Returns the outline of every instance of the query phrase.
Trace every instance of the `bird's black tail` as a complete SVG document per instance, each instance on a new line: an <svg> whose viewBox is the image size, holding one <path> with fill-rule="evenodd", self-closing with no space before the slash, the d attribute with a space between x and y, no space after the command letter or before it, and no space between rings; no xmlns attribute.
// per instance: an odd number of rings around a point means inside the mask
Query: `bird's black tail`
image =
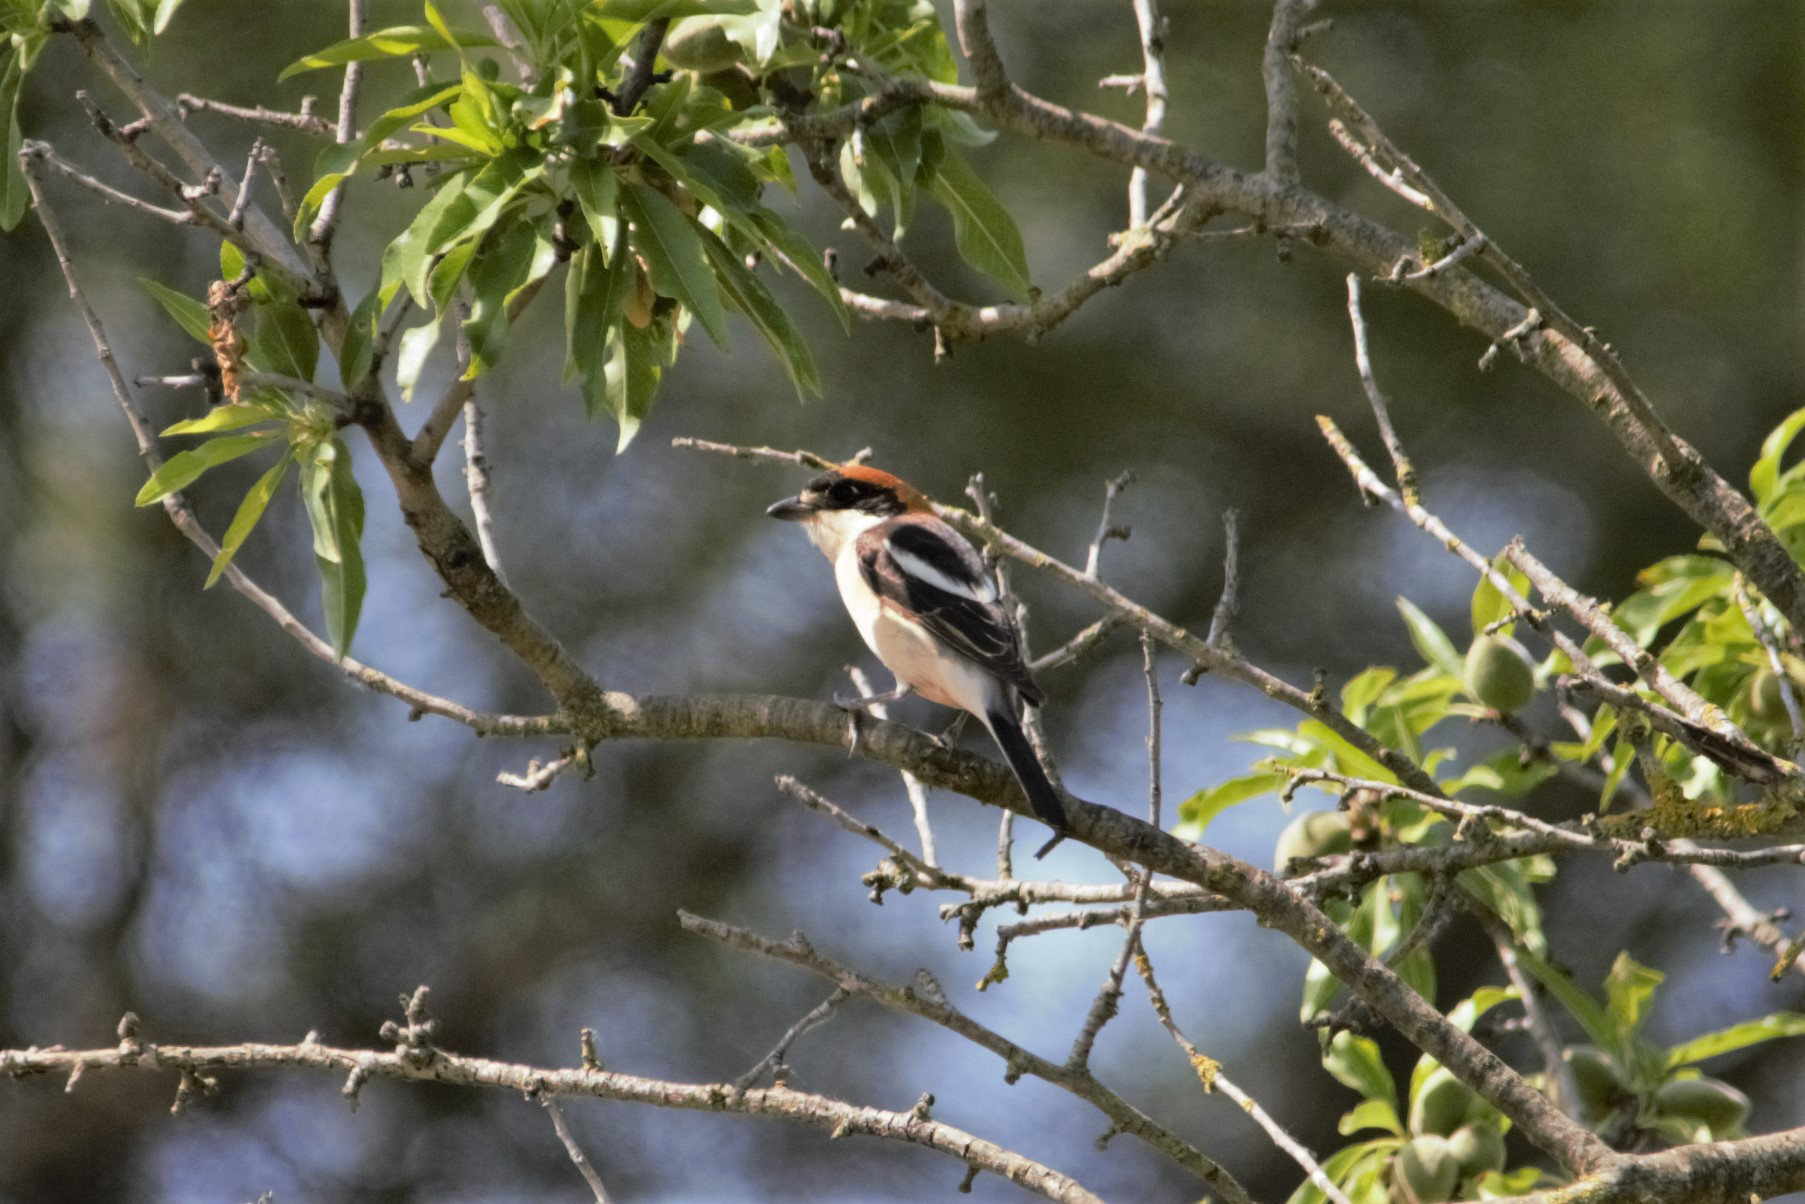
<svg viewBox="0 0 1805 1204"><path fill-rule="evenodd" d="M1044 771L1015 714L1001 707L988 711L982 718L1011 768L1038 817L1058 833L1068 832L1068 822L1058 793Z"/></svg>

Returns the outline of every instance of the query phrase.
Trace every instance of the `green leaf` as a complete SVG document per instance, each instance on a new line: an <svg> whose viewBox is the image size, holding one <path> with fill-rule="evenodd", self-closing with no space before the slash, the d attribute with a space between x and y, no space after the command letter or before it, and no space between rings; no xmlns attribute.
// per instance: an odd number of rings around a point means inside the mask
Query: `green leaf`
<svg viewBox="0 0 1805 1204"><path fill-rule="evenodd" d="M586 221L597 244L604 247L613 247L618 224L616 213L619 175L613 168L598 161L584 158L573 161L570 166L570 179Z"/></svg>
<svg viewBox="0 0 1805 1204"><path fill-rule="evenodd" d="M677 157L683 169L682 178L691 183L704 182L712 195L703 194L712 206L731 219L740 214L750 213L758 207L761 184L743 155L750 153L742 148L731 149L735 144L715 140L690 146Z"/></svg>
<svg viewBox="0 0 1805 1204"><path fill-rule="evenodd" d="M459 95L463 88L460 84L428 85L408 93L401 104L374 120L356 142L345 144L331 144L321 151L314 164L315 181L297 208L294 235L297 241L302 239L328 193L363 164L383 161L387 154L379 149L382 143L411 120Z"/></svg>
<svg viewBox="0 0 1805 1204"><path fill-rule="evenodd" d="M293 458L284 454L247 492L223 538L204 587L209 589L215 584L264 513L276 489L285 477Z"/></svg>
<svg viewBox="0 0 1805 1204"><path fill-rule="evenodd" d="M1367 708L1379 699L1398 675L1398 671L1388 666L1368 668L1353 678L1341 689L1342 712L1357 722L1361 721Z"/></svg>
<svg viewBox="0 0 1805 1204"><path fill-rule="evenodd" d="M1318 720L1310 719L1298 724L1298 733L1320 748L1329 752L1338 771L1346 775L1389 783L1397 781L1395 775L1381 763L1357 747L1338 732Z"/></svg>
<svg viewBox="0 0 1805 1204"><path fill-rule="evenodd" d="M1546 954L1546 939L1542 931L1541 914L1529 879L1524 870L1527 860L1516 860L1467 870L1458 875L1457 881L1503 920L1526 949L1537 954Z"/></svg>
<svg viewBox="0 0 1805 1204"><path fill-rule="evenodd" d="M914 211L915 183L922 161L922 121L919 107L909 106L858 132L870 152L883 166L894 185L892 196L895 236L901 238Z"/></svg>
<svg viewBox="0 0 1805 1204"><path fill-rule="evenodd" d="M450 29L451 38L429 27L417 26L394 26L355 38L336 43L295 62L281 72L278 82L307 71L374 59L411 56L415 54L463 47L494 46L494 39L483 32L465 29Z"/></svg>
<svg viewBox="0 0 1805 1204"><path fill-rule="evenodd" d="M1552 1182L1540 1169L1533 1166L1524 1166L1508 1172L1490 1171L1478 1177L1475 1183L1479 1190L1481 1199L1506 1199L1527 1195L1534 1191L1545 1182Z"/></svg>
<svg viewBox="0 0 1805 1204"><path fill-rule="evenodd" d="M1338 1132L1345 1136L1364 1131L1377 1129L1388 1131L1400 1137L1408 1135L1392 1101L1370 1098L1364 1100L1353 1109L1342 1117L1338 1125Z"/></svg>
<svg viewBox="0 0 1805 1204"><path fill-rule="evenodd" d="M107 7L114 19L124 30L134 45L143 45L150 37L150 30L139 0L107 0Z"/></svg>
<svg viewBox="0 0 1805 1204"><path fill-rule="evenodd" d="M753 212L752 220L767 244L777 251L784 263L810 284L832 307L844 331L851 330L851 316L841 295L838 283L827 270L821 254L798 232L774 212L762 208Z"/></svg>
<svg viewBox="0 0 1805 1204"><path fill-rule="evenodd" d="M811 393L820 395L822 387L817 368L805 340L782 307L763 282L712 232L702 228L701 233L705 250L725 295L755 326L782 363L800 399Z"/></svg>
<svg viewBox="0 0 1805 1204"><path fill-rule="evenodd" d="M458 241L433 262L427 277L427 294L435 311L444 315L476 253L479 243L475 240Z"/></svg>
<svg viewBox="0 0 1805 1204"><path fill-rule="evenodd" d="M571 259L566 282L565 316L566 336L565 383L581 378L589 418L595 418L606 409L606 370L610 340L615 337L628 292L634 287L635 270L626 247L624 229L617 229L615 245L607 256L602 246L590 242Z"/></svg>
<svg viewBox="0 0 1805 1204"><path fill-rule="evenodd" d="M1606 777L1601 790L1598 809L1602 813L1608 810L1628 771L1634 763L1634 745L1628 738L1619 735L1611 752L1612 766Z"/></svg>
<svg viewBox="0 0 1805 1204"><path fill-rule="evenodd" d="M1022 238L1014 220L962 158L949 150L937 164L929 188L953 215L957 248L968 263L999 281L1017 300L1026 300L1032 291Z"/></svg>
<svg viewBox="0 0 1805 1204"><path fill-rule="evenodd" d="M544 175L544 162L530 162L525 152L509 152L488 163L467 179L448 182L383 254L383 277L385 290L396 280L404 283L421 306L448 298L458 275L449 268L435 275L435 257L455 251L464 244L477 242L515 202L524 186ZM468 252L459 252L467 264ZM462 267L455 259L451 268Z"/></svg>
<svg viewBox="0 0 1805 1204"><path fill-rule="evenodd" d="M425 324L404 332L399 339L396 364L397 384L404 401L411 402L424 364L439 339L443 323L437 318Z"/></svg>
<svg viewBox="0 0 1805 1204"><path fill-rule="evenodd" d="M1778 1038L1805 1036L1805 1014L1793 1012L1777 1012L1764 1017L1698 1036L1669 1048L1666 1053L1666 1067L1672 1069L1692 1064Z"/></svg>
<svg viewBox="0 0 1805 1204"><path fill-rule="evenodd" d="M644 257L655 289L661 294L676 299L691 310L715 344L725 350L728 345L725 316L715 275L710 268L698 230L664 194L647 186L629 184L621 193L622 212L634 224L634 245Z"/></svg>
<svg viewBox="0 0 1805 1204"><path fill-rule="evenodd" d="M247 356L253 367L311 382L316 368L319 350L319 336L308 313L297 304L289 302L256 306Z"/></svg>
<svg viewBox="0 0 1805 1204"><path fill-rule="evenodd" d="M209 469L257 450L279 432L271 430L241 435L220 437L174 455L154 473L137 494L134 504L141 507L152 504L186 487Z"/></svg>
<svg viewBox="0 0 1805 1204"><path fill-rule="evenodd" d="M1464 675L1463 658L1439 626L1406 598L1398 597L1397 605L1407 625L1412 643L1426 663L1458 679Z"/></svg>
<svg viewBox="0 0 1805 1204"><path fill-rule="evenodd" d="M1357 1091L1368 1100L1376 1100L1392 1105L1395 1113L1396 1087L1393 1077L1384 1064L1377 1045L1372 1039L1344 1031L1336 1034L1323 1056L1323 1065L1338 1081Z"/></svg>
<svg viewBox="0 0 1805 1204"><path fill-rule="evenodd" d="M1801 430L1805 428L1805 407L1791 414L1764 439L1760 455L1750 473L1751 489L1758 503L1766 503L1775 493L1781 465L1788 449Z"/></svg>
<svg viewBox="0 0 1805 1204"><path fill-rule="evenodd" d="M1605 981L1607 1010L1615 1028L1627 1040L1633 1040L1639 1035L1654 995L1666 976L1659 971L1636 962L1627 953L1619 952Z"/></svg>
<svg viewBox="0 0 1805 1204"><path fill-rule="evenodd" d="M187 333L204 345L211 347L210 327L211 320L206 306L199 301L148 278L140 277L139 282L146 290Z"/></svg>
<svg viewBox="0 0 1805 1204"><path fill-rule="evenodd" d="M1487 758L1485 762L1471 768L1454 779L1440 783L1445 793L1456 794L1474 788L1489 790L1509 798L1522 797L1558 772L1555 766L1543 760L1530 760L1526 764L1520 749L1505 748Z"/></svg>
<svg viewBox="0 0 1805 1204"><path fill-rule="evenodd" d="M29 192L19 155L22 144L22 133L17 118L18 101L25 72L24 51L16 51L0 59L0 136L0 151L5 161L0 163L0 230L10 231L18 226L29 203Z"/></svg>
<svg viewBox="0 0 1805 1204"><path fill-rule="evenodd" d="M624 451L636 435L643 420L650 412L670 350L670 338L657 332L658 324L643 330L624 322L619 328L614 355L607 364L606 374L609 405L619 426L617 453Z"/></svg>
<svg viewBox="0 0 1805 1204"><path fill-rule="evenodd" d="M1285 774L1269 771L1258 771L1229 779L1198 791L1180 805L1180 817L1200 837L1217 816L1230 807L1258 798L1278 793L1288 780Z"/></svg>
<svg viewBox="0 0 1805 1204"><path fill-rule="evenodd" d="M596 6L608 18L637 22L644 22L661 18L679 19L684 17L707 15L749 15L758 12L757 0L601 0Z"/></svg>
<svg viewBox="0 0 1805 1204"><path fill-rule="evenodd" d="M237 404L218 405L202 417L179 421L160 432L165 436L214 433L237 429L261 422L287 418L288 412L278 404L256 398L247 398Z"/></svg>
<svg viewBox="0 0 1805 1204"><path fill-rule="evenodd" d="M352 388L368 374L372 362L374 341L378 334L382 308L378 289L372 289L355 308L347 325L338 354L341 384L348 390Z"/></svg>
<svg viewBox="0 0 1805 1204"><path fill-rule="evenodd" d="M1592 1042L1619 1056L1619 1060L1629 1064L1623 1056L1624 1045L1610 1015L1587 993L1576 985L1568 975L1528 951L1519 949L1518 956L1525 968L1552 994L1583 1028Z"/></svg>
<svg viewBox="0 0 1805 1204"><path fill-rule="evenodd" d="M482 254L469 276L471 291L470 317L462 324L470 350L470 364L463 378L473 379L491 369L500 359L509 336L508 298L527 278L534 264L538 239L531 222L514 221Z"/></svg>
<svg viewBox="0 0 1805 1204"><path fill-rule="evenodd" d="M1321 1013L1342 989L1342 983L1322 962L1313 959L1306 971L1303 999L1300 1011L1300 1020L1307 1023ZM1325 912L1343 928L1350 940L1364 948L1370 948L1373 934L1373 910L1366 906L1352 907L1344 901L1330 900L1324 908Z"/></svg>
<svg viewBox="0 0 1805 1204"><path fill-rule="evenodd" d="M1490 576L1481 576L1471 600L1472 632L1475 640L1483 634L1486 627L1512 613L1513 606L1493 582ZM1509 562L1502 552L1491 563L1493 571L1505 578L1519 595L1528 597L1529 582L1527 576ZM1515 626L1514 622L1501 628L1497 634L1510 636Z"/></svg>
<svg viewBox="0 0 1805 1204"><path fill-rule="evenodd" d="M1345 1147L1322 1161L1322 1170L1329 1180L1343 1186L1356 1176L1361 1166L1375 1159L1387 1159L1397 1148L1400 1142L1395 1138L1387 1137ZM1326 1204L1327 1198L1311 1179L1307 1178L1288 1199L1286 1204Z"/></svg>
<svg viewBox="0 0 1805 1204"><path fill-rule="evenodd" d="M179 8L183 0L155 0L155 14L152 23L152 34L160 35L165 31L177 8ZM149 4L152 0L145 0Z"/></svg>
<svg viewBox="0 0 1805 1204"><path fill-rule="evenodd" d="M431 267L429 244L437 227L447 219L447 213L460 201L464 189L472 178L471 169L461 169L444 176L438 191L421 209L407 228L390 243L383 253L381 280L382 304L386 305L398 286L407 284L418 303L425 305L425 278ZM416 279L421 283L417 289L412 285Z"/></svg>
<svg viewBox="0 0 1805 1204"><path fill-rule="evenodd" d="M314 537L314 547L328 632L337 656L343 658L354 636L365 591L365 574L360 545L364 521L363 499L352 472L349 451L335 435L301 459L300 487Z"/></svg>

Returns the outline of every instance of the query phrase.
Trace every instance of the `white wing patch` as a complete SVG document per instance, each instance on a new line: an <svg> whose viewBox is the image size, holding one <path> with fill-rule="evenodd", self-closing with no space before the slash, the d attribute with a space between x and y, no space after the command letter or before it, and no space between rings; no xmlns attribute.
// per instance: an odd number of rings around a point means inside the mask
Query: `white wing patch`
<svg viewBox="0 0 1805 1204"><path fill-rule="evenodd" d="M910 552L897 546L894 541L887 541L887 549L896 566L905 574L944 592L982 604L992 604L998 599L994 583L989 578L980 576L975 579L951 577L942 570Z"/></svg>

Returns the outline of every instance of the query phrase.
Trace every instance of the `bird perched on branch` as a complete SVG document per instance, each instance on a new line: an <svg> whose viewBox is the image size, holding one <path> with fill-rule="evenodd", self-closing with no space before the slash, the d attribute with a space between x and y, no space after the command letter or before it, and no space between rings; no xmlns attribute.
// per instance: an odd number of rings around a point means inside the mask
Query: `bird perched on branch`
<svg viewBox="0 0 1805 1204"><path fill-rule="evenodd" d="M988 728L1038 816L1060 834L1069 827L1060 798L1036 757L1021 724L1021 705L1038 706L1045 698L1025 661L1019 631L976 550L952 527L937 516L926 496L891 474L862 465L846 465L817 475L799 494L773 504L767 512L771 517L802 522L811 541L832 563L841 596L866 644L896 677L897 689L885 695L836 701L852 710L914 694L970 713Z"/></svg>

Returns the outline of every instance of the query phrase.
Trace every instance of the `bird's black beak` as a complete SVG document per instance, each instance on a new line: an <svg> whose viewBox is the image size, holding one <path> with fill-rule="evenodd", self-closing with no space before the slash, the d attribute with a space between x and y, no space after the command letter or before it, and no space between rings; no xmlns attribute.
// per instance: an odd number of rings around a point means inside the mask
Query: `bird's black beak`
<svg viewBox="0 0 1805 1204"><path fill-rule="evenodd" d="M815 507L805 502L798 496L793 496L775 503L766 510L767 515L777 519L795 521L808 518L815 513Z"/></svg>

